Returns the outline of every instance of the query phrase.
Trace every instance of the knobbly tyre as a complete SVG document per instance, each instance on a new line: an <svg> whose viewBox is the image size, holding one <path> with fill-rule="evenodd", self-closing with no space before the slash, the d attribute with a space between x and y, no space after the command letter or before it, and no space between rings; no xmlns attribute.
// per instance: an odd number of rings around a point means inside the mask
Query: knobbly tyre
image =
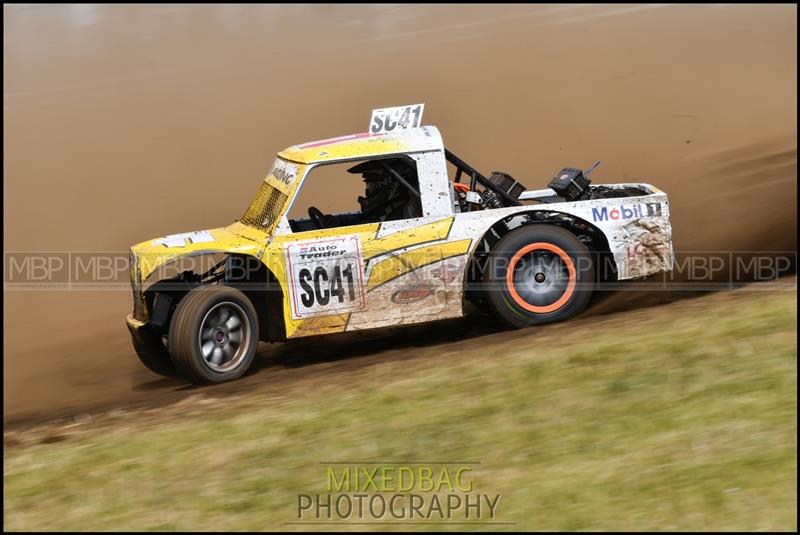
<svg viewBox="0 0 800 535"><path fill-rule="evenodd" d="M544 189L530 191L507 173L495 172L485 176L445 148L438 129L421 125L423 105L374 110L368 132L293 146L281 152L242 218L226 227L167 236L135 245L130 249L134 310L126 319L137 355L150 370L166 376L181 375L194 382L221 382L239 378L253 362L259 341L276 341L432 321L464 316L464 302L472 301L517 328L571 319L585 308L597 283L636 278L672 269L673 256L667 194L646 183L591 185L588 172L566 167ZM336 165L364 178L365 194L357 198L359 211L327 214L310 205L307 218L288 219L289 210L318 167ZM222 259L207 270L177 270L175 276L166 276L167 267L186 260L211 257Z"/></svg>

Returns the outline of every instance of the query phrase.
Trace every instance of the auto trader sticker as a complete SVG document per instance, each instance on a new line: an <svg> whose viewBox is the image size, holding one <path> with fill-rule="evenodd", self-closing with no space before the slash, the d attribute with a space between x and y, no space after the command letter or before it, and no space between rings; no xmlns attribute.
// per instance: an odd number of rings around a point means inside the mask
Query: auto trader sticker
<svg viewBox="0 0 800 535"><path fill-rule="evenodd" d="M333 239L313 240L290 243L285 246L285 252L292 313L293 318L297 319L313 316L335 314L359 310L364 307L364 289L360 238L356 235Z"/></svg>

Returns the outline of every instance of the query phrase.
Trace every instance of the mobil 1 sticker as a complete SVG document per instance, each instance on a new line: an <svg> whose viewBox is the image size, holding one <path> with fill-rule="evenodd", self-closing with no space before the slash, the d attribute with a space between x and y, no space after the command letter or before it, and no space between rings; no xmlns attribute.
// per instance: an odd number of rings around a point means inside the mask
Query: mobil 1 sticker
<svg viewBox="0 0 800 535"><path fill-rule="evenodd" d="M292 312L292 317L296 319L314 316L343 313L362 309L364 305L364 290L360 238L357 235L331 239L302 241L287 244L284 249L286 262Z"/></svg>

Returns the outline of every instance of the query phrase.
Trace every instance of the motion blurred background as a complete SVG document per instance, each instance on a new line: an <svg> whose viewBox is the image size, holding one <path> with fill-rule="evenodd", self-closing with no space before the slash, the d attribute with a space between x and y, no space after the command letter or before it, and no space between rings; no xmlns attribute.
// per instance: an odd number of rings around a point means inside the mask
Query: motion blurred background
<svg viewBox="0 0 800 535"><path fill-rule="evenodd" d="M558 168L604 162L592 177L595 182L647 181L670 194L675 246L678 251L795 251L797 243L796 177L797 11L794 5L429 5L194 5L4 5L4 250L124 252L132 244L161 235L226 225L240 216L280 148L305 141L364 131L372 108L425 101L425 123L439 126L447 146L482 170L503 169L532 189L543 187ZM4 291L4 418L8 421L65 410L148 398L165 386L137 362L123 321L132 306L128 290L110 291ZM316 201L324 212L339 200L334 186Z"/></svg>

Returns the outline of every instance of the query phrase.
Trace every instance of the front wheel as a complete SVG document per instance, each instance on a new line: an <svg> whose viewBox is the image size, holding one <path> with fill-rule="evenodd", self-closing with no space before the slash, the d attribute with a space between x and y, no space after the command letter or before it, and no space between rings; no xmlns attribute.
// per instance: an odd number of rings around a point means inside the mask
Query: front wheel
<svg viewBox="0 0 800 535"><path fill-rule="evenodd" d="M198 287L189 292L179 303L169 329L169 351L176 368L192 381L198 383L216 383L236 379L245 373L254 359L258 344L258 324L256 312L251 302L241 291L226 286L215 285Z"/></svg>
<svg viewBox="0 0 800 535"><path fill-rule="evenodd" d="M484 278L487 302L495 314L514 326L521 327L562 321L578 314L586 307L593 291L595 276L591 255L585 245L574 235L561 227L543 224L521 226L502 238L491 251Z"/></svg>
<svg viewBox="0 0 800 535"><path fill-rule="evenodd" d="M178 373L175 368L169 354L160 337L148 331L140 331L136 336L132 335L132 342L135 350L141 362L151 371L159 375L167 377L177 377Z"/></svg>

